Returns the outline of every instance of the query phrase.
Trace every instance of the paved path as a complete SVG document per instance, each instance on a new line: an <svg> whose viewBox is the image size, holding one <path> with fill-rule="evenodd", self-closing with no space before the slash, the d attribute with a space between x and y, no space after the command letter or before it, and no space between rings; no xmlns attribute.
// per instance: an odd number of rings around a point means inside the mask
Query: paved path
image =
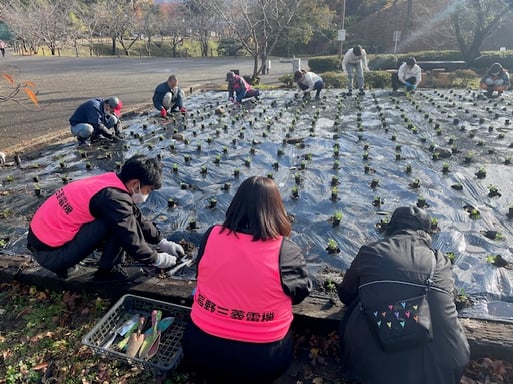
<svg viewBox="0 0 513 384"><path fill-rule="evenodd" d="M10 73L18 82L29 81L35 82L38 93L38 99L43 110L36 112L24 108L12 102L1 103L0 114L0 150L12 156L17 152L21 152L28 147L66 137L69 133L68 119L78 105L89 98L100 97L117 96L123 101L124 107L123 112L134 110L152 109L151 99L155 86L166 79L171 74L177 74L182 88L198 87L208 84L223 86L226 72L231 69L239 69L241 74L252 74L253 62L251 58L222 57L218 58L190 58L184 59L119 57L85 58L24 56L8 55L0 62L0 73ZM278 83L278 77L292 71L292 63L280 62L280 58L273 58L271 73L262 77L262 84ZM33 109L29 101L25 100L23 105ZM6 82L1 82L2 92Z"/></svg>

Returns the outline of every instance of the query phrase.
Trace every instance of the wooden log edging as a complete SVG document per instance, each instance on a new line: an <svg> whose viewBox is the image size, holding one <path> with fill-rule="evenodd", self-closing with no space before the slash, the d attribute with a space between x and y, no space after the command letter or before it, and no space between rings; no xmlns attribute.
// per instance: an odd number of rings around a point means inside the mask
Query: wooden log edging
<svg viewBox="0 0 513 384"><path fill-rule="evenodd" d="M54 274L43 269L31 261L29 257L12 256L0 254L0 283L6 283L17 281L43 289L58 291L66 290L97 294L101 297L116 300L128 293L188 306L192 305L192 290L196 284L193 280L162 278L150 276L144 276L131 285L117 285L95 284L91 282L91 276L97 268L87 267L81 267L82 272L78 276L65 280L57 278ZM513 361L513 323L469 318L459 318L463 327L470 345L472 359L479 359L485 357L502 360ZM337 297L320 296L313 294L307 298L300 305L294 306L294 316L303 326L316 329L331 330L338 329L338 325L344 314L344 307Z"/></svg>

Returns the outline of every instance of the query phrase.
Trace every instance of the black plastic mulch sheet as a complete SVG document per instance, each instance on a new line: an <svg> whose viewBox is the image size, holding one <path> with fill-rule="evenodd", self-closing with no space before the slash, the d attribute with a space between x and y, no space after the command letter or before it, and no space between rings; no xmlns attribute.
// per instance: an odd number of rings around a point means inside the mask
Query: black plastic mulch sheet
<svg viewBox="0 0 513 384"><path fill-rule="evenodd" d="M239 106L226 102L226 92L209 92L192 96L185 102L189 112L185 117L180 114L164 120L155 112L123 120L125 140L118 144L99 144L83 150L75 142L49 146L38 152L25 155L19 165L12 162L1 168L0 236L4 241L3 254L27 255L25 239L30 217L43 200L66 182L116 169L130 156L141 153L162 158L164 186L152 194L142 209L170 239L191 241L198 245L202 234L210 225L223 222L225 212L239 184L250 175L272 176L279 187L287 209L294 219L292 239L303 248L312 275L325 267L346 270L361 245L379 239L381 235L376 226L398 206L425 203L428 213L438 221L438 230L433 232L434 246L456 258L453 269L457 288L474 299L475 307L463 311L464 315L504 320L513 319L513 282L511 269L513 234L509 209L513 204L513 167L510 163L513 152L513 135L510 121L513 117L512 97L508 94L502 98L488 100L471 90L422 90L411 96L394 96L385 90L370 91L363 97L346 97L341 90L323 90L321 102L305 102L295 98L293 91L264 91L259 103L246 102ZM326 250L329 240L335 241L340 253L329 254ZM332 218L336 212L342 213L341 225L333 227ZM42 196L35 196L35 187L40 187ZM214 112L219 106L225 110L221 115ZM169 199L173 199L177 205L169 208ZM197 229L190 229L191 221L196 221ZM499 255L503 266L494 265ZM296 188L299 198L292 197Z"/></svg>

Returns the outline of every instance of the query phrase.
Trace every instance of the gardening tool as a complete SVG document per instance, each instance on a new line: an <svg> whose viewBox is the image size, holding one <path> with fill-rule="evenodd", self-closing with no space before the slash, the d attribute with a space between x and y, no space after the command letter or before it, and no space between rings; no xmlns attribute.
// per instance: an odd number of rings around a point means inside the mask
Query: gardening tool
<svg viewBox="0 0 513 384"><path fill-rule="evenodd" d="M161 335L174 321L174 317L169 317L163 319L159 321L157 328L157 336L148 351L146 358L146 360L148 360L155 356L157 354L160 344Z"/></svg>
<svg viewBox="0 0 513 384"><path fill-rule="evenodd" d="M128 341L127 345L126 354L130 357L135 357L142 345L144 340L144 334L141 332L147 319L143 316L140 316L137 331L131 334Z"/></svg>
<svg viewBox="0 0 513 384"><path fill-rule="evenodd" d="M192 259L183 258L181 263L177 265L167 272L167 275L170 277L177 273L177 272L186 267L191 265L193 263L194 259L190 258Z"/></svg>
<svg viewBox="0 0 513 384"><path fill-rule="evenodd" d="M160 345L160 341L161 335L174 321L174 317L168 317L161 320L162 312L154 310L152 313L152 327L144 333L144 340L142 345L139 351L139 358L143 359L148 360L155 356L158 351Z"/></svg>
<svg viewBox="0 0 513 384"><path fill-rule="evenodd" d="M152 323L152 327L147 330L144 334L144 339L139 351L139 358L146 359L148 355L148 352L154 343L159 338L157 326L162 316L162 312L158 310L153 310L151 315Z"/></svg>
<svg viewBox="0 0 513 384"><path fill-rule="evenodd" d="M113 332L104 344L103 348L107 349L111 347L112 344L118 335L120 336L124 336L134 330L137 326L139 316L140 315L136 314L131 317L123 322L119 327L115 328Z"/></svg>

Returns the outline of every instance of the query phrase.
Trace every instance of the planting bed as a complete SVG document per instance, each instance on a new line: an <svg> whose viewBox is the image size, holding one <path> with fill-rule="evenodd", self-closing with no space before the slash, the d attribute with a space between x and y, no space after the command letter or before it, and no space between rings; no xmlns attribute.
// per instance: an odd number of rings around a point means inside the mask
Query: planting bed
<svg viewBox="0 0 513 384"><path fill-rule="evenodd" d="M188 116L177 115L167 120L153 114L125 117L124 143L114 144L100 143L88 149L78 148L74 142L52 145L1 168L0 235L5 241L3 254L26 255L25 238L30 217L41 202L64 183L87 176L117 169L125 159L137 153L161 157L164 173L163 188L153 193L142 208L170 239L187 241L198 245L202 234L211 224L223 222L225 212L239 184L250 175L272 176L280 188L286 207L294 221L292 239L303 248L312 275L328 275L331 281L341 277L337 272L347 269L361 244L380 239L379 227L397 206L413 204L423 205L435 220L433 227L434 246L454 259L454 274L458 290L474 299L474 307L463 309L463 314L473 317L506 320L513 319L513 276L511 271L513 235L511 227L513 198L513 169L511 163L513 140L510 122L513 117L513 100L510 96L489 100L470 90L423 90L411 96L393 96L383 90L372 90L363 97L345 97L341 90L325 90L322 102L303 102L290 91L266 91L258 103L226 104L226 93L208 92L187 99ZM214 113L222 106L221 114Z"/></svg>

